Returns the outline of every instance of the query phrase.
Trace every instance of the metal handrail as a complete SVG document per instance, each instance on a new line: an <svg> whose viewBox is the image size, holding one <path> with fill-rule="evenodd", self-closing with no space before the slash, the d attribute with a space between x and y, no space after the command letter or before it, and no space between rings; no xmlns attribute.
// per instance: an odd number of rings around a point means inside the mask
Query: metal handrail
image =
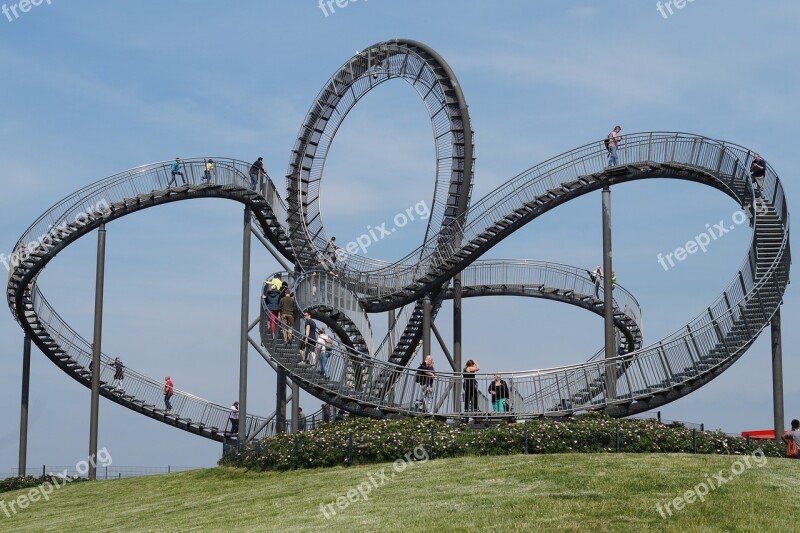
<svg viewBox="0 0 800 533"><path fill-rule="evenodd" d="M144 409L166 413L165 405L162 409L164 384L140 373L126 364L123 370L124 379L118 382L115 378L114 358L101 353L100 366L100 381L105 396L110 397L121 403L137 404ZM91 344L81 336L59 316L35 284L32 288L32 308L49 335L79 368L71 369L85 384L89 384L92 358ZM225 433L231 408L201 398L186 391L173 386L171 417L216 432ZM248 427L256 427L265 418L250 414L246 416Z"/></svg>
<svg viewBox="0 0 800 533"><path fill-rule="evenodd" d="M511 259L494 259L490 260L479 260L462 270L462 287L489 285L542 285L545 289L571 290L577 294L592 295L594 291L594 285L588 277L587 271L578 267L543 261ZM389 339L399 338L409 322L413 311L413 306L406 306L396 320L394 329L387 333L376 351L372 352L374 358L385 361L389 361L393 347ZM619 285L614 290L614 307L622 312L642 330L642 314L640 304L630 292ZM601 283L598 289L598 300L603 300L604 288Z"/></svg>
<svg viewBox="0 0 800 533"><path fill-rule="evenodd" d="M548 190L560 187L564 183L605 168L606 153L602 141L596 141L561 154L535 166L509 180L472 205L469 213L457 219L453 224L458 225L465 242L484 232L511 211L510 205L517 207L531 201ZM346 259L342 263L347 265L347 273L355 291L377 297L388 296L387 291L370 292L370 288L379 287L395 290L409 285L425 272L419 266L425 261L420 261L421 252L431 248L441 237L437 235L431 237L422 245L398 261L387 266L385 262L345 252ZM669 132L628 134L618 152L622 161L645 162L688 162L674 156L682 154L670 147L686 144L696 145L706 143L709 147L724 146L733 155L734 150L746 150L737 146L700 136ZM442 264L460 250L461 246L439 251L430 263L434 265ZM632 157L637 151L647 153L648 159L637 159ZM727 156L725 160L725 168L733 166L735 158ZM362 282L363 275L369 275L369 284ZM709 159L714 159L713 170L716 171L716 154ZM739 169L745 171L746 156Z"/></svg>
<svg viewBox="0 0 800 533"><path fill-rule="evenodd" d="M782 185L772 168L768 167L762 194L767 200L764 211L756 211L754 238L742 267L718 299L684 328L641 350L614 358L541 370L501 373L513 384L515 396L525 399L515 414L525 416L603 407L650 397L725 368L751 344L779 306L788 278L790 259L788 235L788 212ZM339 398L351 398L360 404L398 412L415 413L420 391L416 370L377 360L344 346L337 346L331 352L331 379L296 377ZM668 162L683 169L700 171L717 180L717 187L746 203L754 201L750 179L746 172L751 153L742 148L701 137L676 135L666 142L663 135L656 134L658 143L647 147L648 159L635 161L646 163ZM68 220L70 216L84 212L95 198L107 198L111 205L135 201L140 193L167 194L172 192L148 188L163 176L157 165L128 174L117 180L107 180L108 190L96 188L74 196L72 203L60 202L49 217L42 217L25 233L32 236L44 222ZM30 299L31 306L19 320L39 320L69 356L87 359L87 345L52 309L33 283ZM176 390L177 419L220 429L218 417L227 415L227 410ZM452 404L453 384L462 379L461 373L437 372L430 385L430 391L436 399L435 414L459 416L461 412L448 410ZM774 256L759 252L757 237L761 217L776 217L783 229L782 240ZM134 372L125 372L139 385L135 397L153 407L163 386ZM24 287L18 287L17 273L33 268L28 261L16 267L9 280L9 304L21 296L25 298ZM243 178L242 167L218 165L218 173L241 189ZM608 374L615 375L618 388L614 396L607 398L604 386ZM561 166L559 170L576 179L588 170ZM294 362L277 357L279 363L298 376ZM54 248L63 236L59 229L46 249ZM476 375L476 383L486 384L489 375ZM645 145L629 146L629 158ZM206 417L197 411L200 407L214 412ZM528 194L524 185L516 188L516 194ZM199 162L190 162L189 169L199 169ZM103 213L89 213L90 218L104 217ZM531 180L541 185L541 175ZM735 330L746 325L746 334ZM196 178L194 170L186 174ZM381 286L372 281L370 287ZM359 378L353 379L354 369Z"/></svg>
<svg viewBox="0 0 800 533"><path fill-rule="evenodd" d="M137 167L111 176L80 189L52 206L24 231L14 252L20 251L23 242L29 253L40 247L30 245L35 242L44 242L57 235L58 229L91 220L118 203L132 200L143 194L170 194L167 186L172 179L171 170L172 162L166 161ZM214 158L215 168L210 180L204 182L206 157L183 159L181 170L188 185L196 186L204 184L250 188L249 170L251 163L228 158ZM269 205L280 226L286 231L287 209L275 186L269 179L265 178L259 184L259 191L269 198ZM177 187L183 184L182 178L176 177Z"/></svg>
<svg viewBox="0 0 800 533"><path fill-rule="evenodd" d="M751 241L751 251L725 292L709 308L707 314L700 314L684 328L654 344L636 352L608 359L533 371L502 373L510 379L514 379L517 389L526 389L525 399L534 399L543 412L558 411L553 406L568 400L570 410L576 409L569 391L564 391L561 383L568 385L583 380L586 390L592 390L592 383L604 381L609 370L617 375L618 393L612 398L604 398L605 391L601 388L590 395L586 404L576 408L591 408L650 396L655 391L667 390L694 379L730 362L749 346L766 323L779 302L785 283L775 277L781 268L788 274L788 235L785 231L781 246L765 273L759 276L751 265L755 265L756 241ZM657 162L653 157L659 151L665 154L672 147L670 162L688 169L696 169L708 173L720 182L719 187L735 197L743 193L742 202L748 202L747 191L752 192L746 170L750 152L727 144L701 137L676 134L656 135L658 146L649 146L647 151L650 158L643 162ZM364 366L362 373L368 375L392 374L392 392L415 388L407 382L416 372L357 354L343 354L343 358L361 358ZM782 188L777 177L770 167L765 180L764 193L777 210L775 214L785 228L788 220ZM745 337L732 334L734 327L742 322L742 311L758 296L764 311L756 330ZM437 372L432 388L440 391L459 377L457 373ZM376 397L374 405L412 412L411 407L395 396L392 402ZM691 143L691 152L672 145L683 142ZM537 393L545 389L556 391L548 399ZM646 134L651 142L654 134ZM371 280L371 287L380 285ZM756 225L761 214L756 213ZM528 378L531 383L519 383ZM716 358L713 353L724 353Z"/></svg>

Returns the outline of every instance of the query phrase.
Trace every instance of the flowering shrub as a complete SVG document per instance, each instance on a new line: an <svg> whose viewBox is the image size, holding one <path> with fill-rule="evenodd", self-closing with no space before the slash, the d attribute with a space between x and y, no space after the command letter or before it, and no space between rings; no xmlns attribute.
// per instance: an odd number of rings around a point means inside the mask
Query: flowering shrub
<svg viewBox="0 0 800 533"><path fill-rule="evenodd" d="M36 487L46 482L55 483L63 485L64 481L60 476L56 476L51 474L52 475L34 477L36 476L12 477L0 480L0 493L28 488ZM71 482L78 481L85 481L86 478L66 476Z"/></svg>
<svg viewBox="0 0 800 533"><path fill-rule="evenodd" d="M654 420L619 420L595 413L565 420L532 420L525 423L503 424L486 429L472 429L465 425L453 425L425 418L408 418L397 420L377 420L358 418L324 425L314 430L295 435L281 434L244 445L238 450L224 456L218 464L258 470L280 470L348 465L348 457L352 457L352 465L394 461L421 444L432 458L486 455L616 452L619 437L619 451L627 453L693 453L692 431L679 425L665 426ZM697 453L710 454L743 455L761 447L766 456L783 457L784 448L772 441L754 441L749 444L742 438L729 436L720 432L698 432L694 435ZM352 452L347 452L352 438Z"/></svg>

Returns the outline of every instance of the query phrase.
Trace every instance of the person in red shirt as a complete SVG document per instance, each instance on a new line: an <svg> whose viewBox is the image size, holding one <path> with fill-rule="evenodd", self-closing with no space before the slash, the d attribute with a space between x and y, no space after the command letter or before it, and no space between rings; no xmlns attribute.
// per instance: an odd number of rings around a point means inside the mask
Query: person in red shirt
<svg viewBox="0 0 800 533"><path fill-rule="evenodd" d="M171 411L172 407L170 400L173 395L174 390L172 381L170 376L165 376L165 383L163 391L164 395L164 403L167 411Z"/></svg>

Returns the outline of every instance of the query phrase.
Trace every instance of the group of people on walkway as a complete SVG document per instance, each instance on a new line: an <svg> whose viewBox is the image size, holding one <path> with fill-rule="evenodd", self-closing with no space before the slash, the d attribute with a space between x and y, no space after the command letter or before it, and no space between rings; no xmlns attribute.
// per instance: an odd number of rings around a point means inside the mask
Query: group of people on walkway
<svg viewBox="0 0 800 533"><path fill-rule="evenodd" d="M108 366L112 367L114 371L112 382L112 388L123 392L123 383L125 376L125 366L118 355L114 360L108 363ZM173 397L174 391L173 383L170 376L166 376L162 392L163 392L163 396L165 409L168 412L172 410L171 398ZM93 361L90 360L88 368L90 372L93 370ZM90 349L94 350L94 345L90 344Z"/></svg>
<svg viewBox="0 0 800 533"><path fill-rule="evenodd" d="M420 387L420 396L415 402L415 407L417 411L434 413L434 390L436 373L432 356L428 354L417 368L416 382ZM468 413L480 412L478 384L476 378L476 373L480 371L480 365L473 359L468 359L462 370L464 411ZM492 411L501 413L512 411L510 388L500 374L496 373L487 389L489 401L492 405Z"/></svg>
<svg viewBox="0 0 800 533"><path fill-rule="evenodd" d="M330 353L334 344L332 337L326 332L326 328L318 326L312 318L310 313L307 310L304 314L303 335L299 347L299 365L315 368L325 379L330 379L329 361Z"/></svg>
<svg viewBox="0 0 800 533"><path fill-rule="evenodd" d="M291 343L293 336L295 305L294 293L290 290L286 282L282 279L280 274L276 274L272 279L264 282L262 299L269 314L269 332L274 340L277 336L277 328L281 330L280 340L287 345ZM302 335L299 346L299 365L314 367L326 379L330 379L329 362L330 353L334 344L333 338L329 335L324 327L319 327L308 312L304 312L301 327Z"/></svg>
<svg viewBox="0 0 800 533"><path fill-rule="evenodd" d="M250 167L249 171L250 185L250 190L255 191L260 191L260 185L268 175L265 169L264 162L264 156L258 158ZM176 157L174 161L169 167L170 173L170 179L167 187L179 185L177 179L180 178L182 185L188 185L188 181L186 175L185 163L180 157ZM213 159L209 158L203 161L203 176L201 180L204 183L210 183L216 175L216 165Z"/></svg>
<svg viewBox="0 0 800 533"><path fill-rule="evenodd" d="M290 328L293 324L294 312L294 304L293 293L282 279L280 274L276 274L273 278L264 282L262 297L263 303L269 314L269 331L274 340L279 323L284 324L284 318L290 320L288 324ZM282 337L285 343L290 338L291 330L287 331L282 327Z"/></svg>
<svg viewBox="0 0 800 533"><path fill-rule="evenodd" d="M269 331L273 339L277 337L276 333L279 328L281 331L281 338L284 344L288 344L292 341L293 334L295 305L294 292L289 287L285 281L281 279L281 274L276 274L273 278L264 282L262 297L264 305L269 313Z"/></svg>
<svg viewBox="0 0 800 533"><path fill-rule="evenodd" d="M601 268L598 264L594 271L585 270L588 274L590 279L594 285L594 294L595 298L599 298L599 292L600 286L604 276ZM611 282L612 286L612 290L616 288L617 280L616 273L612 271Z"/></svg>
<svg viewBox="0 0 800 533"><path fill-rule="evenodd" d="M763 193L765 184L764 183L767 167L767 163L759 153L755 151L750 167L750 176L756 198L761 197ZM620 125L616 125L603 141L607 152L607 167L619 166L620 162L618 150L624 138L620 134L622 129Z"/></svg>

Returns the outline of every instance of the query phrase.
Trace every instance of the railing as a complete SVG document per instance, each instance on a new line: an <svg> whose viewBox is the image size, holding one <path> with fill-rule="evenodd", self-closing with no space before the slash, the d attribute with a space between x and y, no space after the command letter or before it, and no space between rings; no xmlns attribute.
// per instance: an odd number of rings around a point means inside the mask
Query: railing
<svg viewBox="0 0 800 533"><path fill-rule="evenodd" d="M372 351L373 345L372 330L369 318L361 305L358 297L346 286L342 284L338 276L332 273L324 271L310 271L299 276L294 288L296 302L300 309L305 310L315 307L329 307L343 313L357 329L362 338L368 352Z"/></svg>
<svg viewBox="0 0 800 533"><path fill-rule="evenodd" d="M550 369L525 372L504 373L503 377L524 400L525 410L517 415L528 416L568 410L592 409L652 396L654 392L665 391L727 366L749 346L777 309L788 277L789 260L788 234L785 230L780 249L764 266L767 270L758 276L755 238L741 269L716 301L685 327L651 346L624 356ZM454 384L462 379L460 373L437 372L429 388L417 383L415 369L406 369L337 347L330 355L330 368L343 370L349 362L356 361L361 365L362 385L348 390L334 371L331 379L316 383L336 394L355 397L363 404L406 412L417 412L423 395L430 413L447 416L461 415L451 411ZM623 161L665 162L706 173L718 181L717 186L743 202L753 201L750 179L747 173L751 153L745 149L708 139L678 134L645 134L626 138L626 150L620 150ZM507 212L523 200L529 202L553 183L544 183L557 174L559 183L592 173L587 161L604 163L605 153L591 155L586 147L570 153L571 168L560 156L537 167L522 176L532 176L536 187L513 180L518 195L515 203L504 207L500 212ZM778 219L785 229L789 221L782 188L776 174L769 167L762 193L775 210ZM478 387L487 386L490 376L476 375ZM495 209L488 209L469 223L475 225ZM606 390L607 378L614 376L615 391ZM380 287L371 271L369 287ZM380 389L383 384L391 384L389 390ZM574 394L585 391L584 400ZM756 230L759 217L769 213L756 214ZM736 331L746 326L747 334Z"/></svg>
<svg viewBox="0 0 800 533"><path fill-rule="evenodd" d="M242 188L250 188L249 163L226 158L213 158L214 170L206 172L206 158L184 159L178 169L179 175L172 175L172 162L157 163L129 170L89 185L59 202L37 219L24 233L15 251L22 260L16 262L9 276L9 304L18 321L36 320L26 309L24 317L16 316L15 300L24 294L24 287L11 288L20 281L14 274L28 271L31 257L36 260L82 226L108 215L122 203L129 205L141 195L165 196L171 193L164 188L170 185L180 188L184 185L231 185ZM124 369L124 380L114 381L115 370L111 358L102 355L100 372L104 395L143 410L173 418L206 436L215 431L224 433L228 424L229 408L209 402L176 388L171 400L172 408L167 415L163 391L164 385L128 368ZM34 283L30 288L32 310L46 330L48 335L69 358L73 364L88 370L91 362L91 349L89 343L81 337L55 312ZM260 176L257 185L260 193L266 198L279 225L286 225L286 208L273 183L265 176ZM248 433L261 424L264 420L249 414L246 421ZM72 368L71 372L81 375L79 369Z"/></svg>
<svg viewBox="0 0 800 533"><path fill-rule="evenodd" d="M396 313L393 327L386 334L374 354L375 358L382 361L389 361L392 356L397 344L407 327L411 322L415 308L415 304L411 303L404 306Z"/></svg>
<svg viewBox="0 0 800 533"><path fill-rule="evenodd" d="M97 466L97 479L117 479L155 475L159 475L198 470L212 467L196 467L174 466L170 465L162 467L146 466L118 466L114 465L104 466L100 462ZM41 468L28 468L23 475L36 477L50 475L67 476L71 478L87 478L87 473L85 469L78 470L75 465L69 466L42 465ZM9 473L0 473L0 479L20 476L19 469Z"/></svg>
<svg viewBox="0 0 800 533"><path fill-rule="evenodd" d="M157 412L166 416L167 412L164 402L164 384L141 374L126 365L123 370L124 380L114 380L115 371L114 359L101 353L100 372L101 388L105 389L104 395L130 405L136 405L145 410ZM55 311L35 284L33 290L33 309L47 333L80 369L89 371L92 360L91 344L74 331ZM230 407L210 402L173 386L172 407L169 411L169 416L208 432L213 429L220 433L226 432L229 428ZM251 433L265 421L263 417L247 415L247 435ZM268 426L258 433L259 437L271 434ZM79 369L72 369L77 373Z"/></svg>
<svg viewBox="0 0 800 533"><path fill-rule="evenodd" d="M479 260L465 268L461 273L462 287L476 289L483 286L492 286L527 287L532 295L536 286L563 291L571 291L576 294L594 296L595 287L586 270L566 265L532 260L493 259L491 260ZM388 361L395 343L409 322L414 309L414 304L403 307L396 319L395 326L385 337L373 357L382 361ZM614 307L620 311L635 323L642 332L642 314L640 305L633 295L621 286L614 288ZM596 298L602 301L604 297L604 287L600 282ZM388 342L391 334L392 342Z"/></svg>
<svg viewBox="0 0 800 533"><path fill-rule="evenodd" d="M601 140L567 152L542 163L513 178L474 204L468 213L454 221L454 228L444 228L443 233L462 232L464 243L472 240L498 221L553 189L560 189L561 185L606 169L607 154ZM747 172L749 152L745 149L703 137L677 133L641 133L626 136L618 152L622 165L631 162L675 163L708 170L720 178L720 186L734 197L736 189L732 173L737 172L738 176ZM427 265L442 265L462 249L458 244L441 247L432 246L434 242L442 242L439 235L434 235L424 244L399 261L388 266L383 262L345 252L345 260L338 263L347 268L348 281L356 292L373 297L384 297L410 285L428 271Z"/></svg>
<svg viewBox="0 0 800 533"><path fill-rule="evenodd" d="M112 358L101 353L100 372L100 382L105 396L116 399L122 403L137 406L142 409L176 419L205 432L225 433L229 431L230 408L203 399L174 387L170 401L171 409L167 410L164 401L164 383L158 382L133 370L125 365L123 369L123 379L115 380L116 368ZM55 311L35 284L32 289L32 308L41 323L46 329L48 334L79 368L71 372L91 371L92 356L91 344L75 332ZM246 432L249 436L254 433L255 429L261 427L254 438L261 438L275 433L277 429L276 420L264 425L265 418L249 414L246 418ZM304 418L306 428L310 429L322 422L322 415L319 411ZM287 427L291 426L291 418L287 422Z"/></svg>
<svg viewBox="0 0 800 533"><path fill-rule="evenodd" d="M72 224L82 226L108 212L113 204L136 199L139 195L154 193L159 196L168 194L168 185L173 181L178 188L185 183L198 186L206 183L250 188L249 163L228 158L212 158L215 163L214 171L207 175L205 168L207 158L184 159L179 170L183 175L173 177L171 173L172 162L160 162L131 169L91 184L70 195L50 208L42 215L23 233L15 252L20 252L24 246L29 254L41 248L48 249L55 245L63 235L63 229ZM279 224L285 228L287 216L286 206L269 178L262 178L258 185L260 192L264 194Z"/></svg>
<svg viewBox="0 0 800 533"><path fill-rule="evenodd" d="M505 285L512 286L524 286L532 289L537 286L569 292L579 295L593 296L600 301L604 301L604 286L600 283L595 294L595 284L590 278L587 270L563 264L532 260L504 259L478 260L463 270L461 276L462 287L472 287ZM618 284L613 291L613 306L637 324L641 330L642 314L640 305L633 295Z"/></svg>
<svg viewBox="0 0 800 533"><path fill-rule="evenodd" d="M743 353L769 321L780 302L789 274L788 215L783 189L771 166L764 180L763 195L768 203L766 211L756 213L755 229L758 233L760 217L775 216L785 230L777 253L759 252L755 238L741 268L718 299L684 328L642 350L615 358L543 370L503 373L514 399L511 403L516 416L532 416L560 411L598 408L648 397L724 368ZM429 382L418 383L416 370L392 365L339 345L330 350L330 378L302 378L340 397L352 397L363 405L409 413L424 411L444 416L461 416L461 411L453 410L455 385L463 379L461 373L439 372ZM625 137L627 150L619 151L624 162L648 154L644 162L666 162L715 177L718 187L745 203L754 201L747 169L752 155L746 149L708 139L677 134L645 134ZM131 200L166 176L169 164L158 164L123 173L83 189L44 214L24 235L32 240L37 232L54 227L98 205L102 199L110 204ZM598 154L583 154L584 148L571 152L572 167L558 157L526 172L533 184L515 182L517 200L503 206L502 213L531 201L552 179L573 179L590 174L585 162L597 160ZM52 339L80 366L88 369L91 347L56 314L34 284L31 291L32 308ZM229 409L175 389L171 417L188 425L225 431ZM117 388L106 387L103 394L128 404L138 401L145 410L162 411L163 384L126 368L124 386ZM215 183L230 181L242 187L246 163L226 163L219 159ZM184 167L187 180L195 180L205 172L200 160L188 162ZM110 357L101 357L101 381L112 384L114 371ZM467 226L473 234L481 219L489 219L495 208L486 209ZM475 375L477 388L485 390L492 376ZM246 421L248 433L265 420L248 415ZM372 274L366 289L386 290ZM296 374L296 362L285 358L278 361ZM612 376L616 391L604 389ZM19 320L34 320L27 309ZM9 295L9 302L23 294L18 292ZM639 137L650 138L650 145L645 145ZM580 398L581 391L592 391Z"/></svg>

